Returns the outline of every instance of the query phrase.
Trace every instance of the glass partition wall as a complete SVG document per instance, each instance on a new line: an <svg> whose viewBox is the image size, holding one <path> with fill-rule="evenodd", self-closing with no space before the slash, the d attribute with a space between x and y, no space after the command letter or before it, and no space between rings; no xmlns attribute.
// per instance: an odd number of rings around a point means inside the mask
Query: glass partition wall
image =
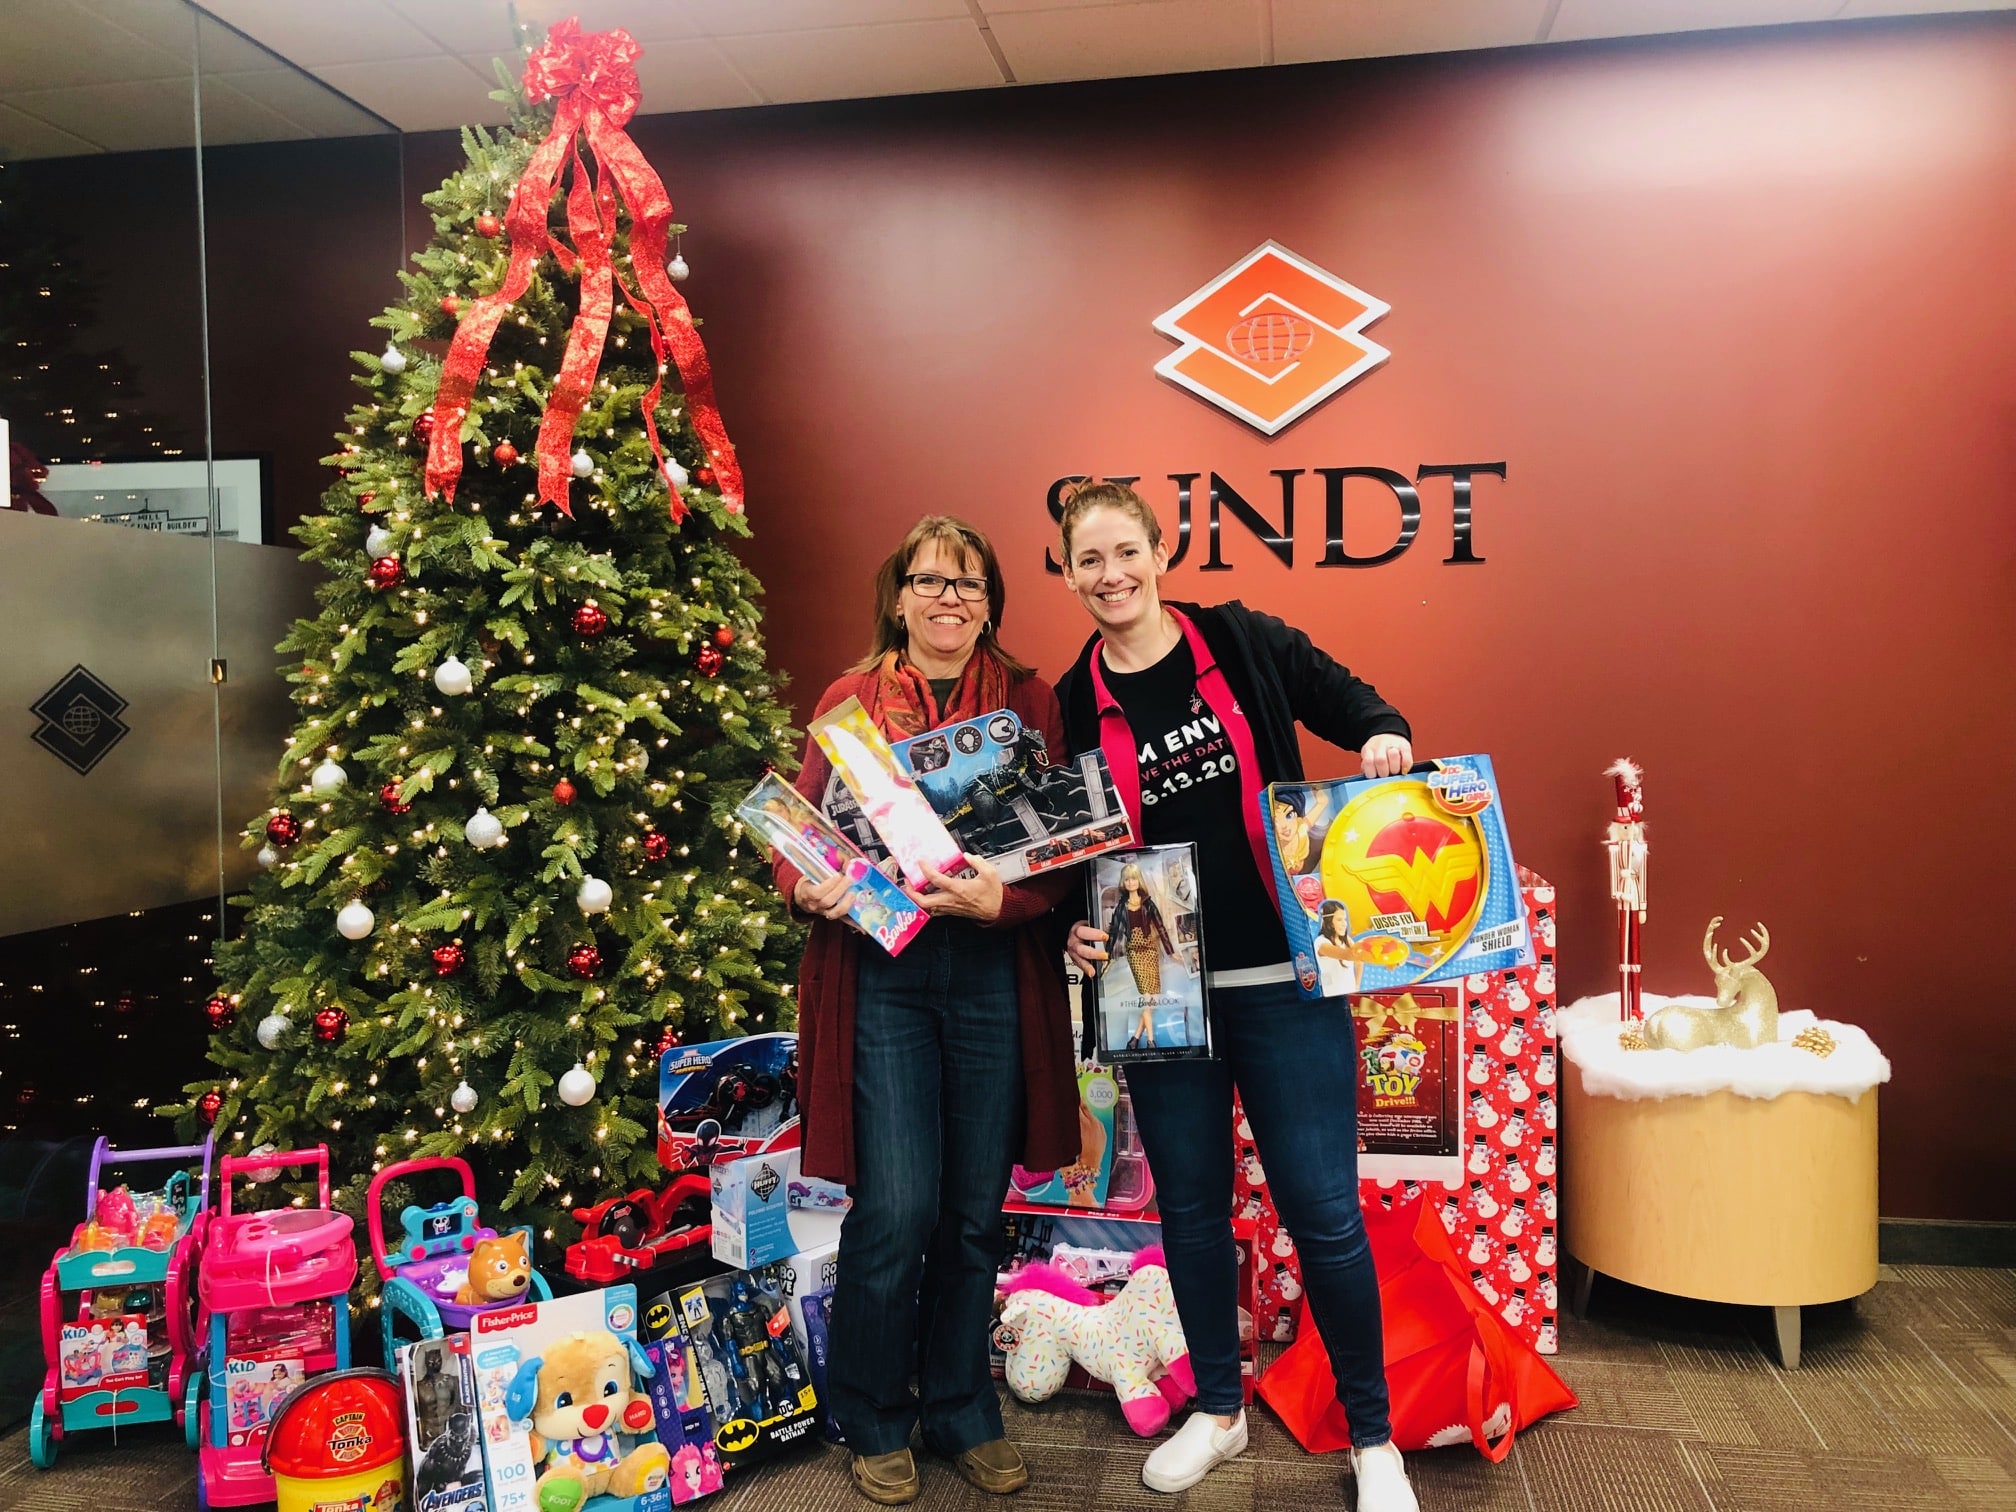
<svg viewBox="0 0 2016 1512"><path fill-rule="evenodd" d="M320 461L348 403L346 351L362 343L386 288L331 289L358 236L377 235L385 271L399 254L399 139L389 125L182 0L0 9L0 471L0 595L11 629L0 675L0 1125L0 1429L24 1416L41 1375L33 1278L82 1212L85 1160L97 1134L127 1146L167 1143L152 1107L175 1098L203 1064L212 941L231 927L226 902L254 865L238 837L265 804L291 711L274 648L313 587L286 534L328 480ZM333 242L300 232L333 204L345 210Z"/></svg>

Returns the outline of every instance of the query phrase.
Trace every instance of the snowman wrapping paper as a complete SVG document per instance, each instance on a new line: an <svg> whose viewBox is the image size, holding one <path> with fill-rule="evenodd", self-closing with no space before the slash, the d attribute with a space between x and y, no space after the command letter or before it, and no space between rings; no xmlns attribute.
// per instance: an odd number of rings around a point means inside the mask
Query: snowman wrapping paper
<svg viewBox="0 0 2016 1512"><path fill-rule="evenodd" d="M1458 1109L1457 1154L1442 1179L1393 1175L1361 1179L1361 1203L1397 1210L1421 1201L1434 1203L1477 1292L1513 1330L1544 1355L1558 1348L1558 1075L1555 887L1523 866L1518 870L1535 956L1533 964L1462 979L1452 1065ZM1281 1228L1244 1110L1235 1101L1235 1213L1256 1221L1260 1331L1278 1342L1292 1340L1302 1291L1299 1263L1291 1237Z"/></svg>

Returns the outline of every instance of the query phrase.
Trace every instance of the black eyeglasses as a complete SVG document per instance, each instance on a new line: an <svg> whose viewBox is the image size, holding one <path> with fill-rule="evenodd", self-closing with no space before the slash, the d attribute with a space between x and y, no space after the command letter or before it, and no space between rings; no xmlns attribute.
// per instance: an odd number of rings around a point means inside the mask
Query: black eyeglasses
<svg viewBox="0 0 2016 1512"><path fill-rule="evenodd" d="M950 579L938 573L906 573L900 581L922 597L933 599L941 597L948 584L953 586L959 599L971 602L982 602L988 597L989 583L986 578L965 576Z"/></svg>

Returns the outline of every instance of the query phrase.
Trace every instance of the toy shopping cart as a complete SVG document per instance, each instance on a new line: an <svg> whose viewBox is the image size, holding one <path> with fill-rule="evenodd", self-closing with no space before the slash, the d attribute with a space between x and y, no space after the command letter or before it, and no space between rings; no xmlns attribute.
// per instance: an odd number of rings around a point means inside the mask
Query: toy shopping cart
<svg viewBox="0 0 2016 1512"><path fill-rule="evenodd" d="M207 1205L213 1143L117 1151L101 1136L94 1145L87 1181L86 1217L66 1247L55 1254L41 1282L40 1311L47 1375L30 1412L30 1457L37 1467L48 1469L64 1437L78 1431L173 1420L195 1444L201 1341L195 1310L195 1276L209 1225ZM100 1177L112 1168L162 1162L179 1165L159 1190L137 1192L125 1183L103 1189ZM200 1160L200 1175L192 1180L188 1167Z"/></svg>
<svg viewBox="0 0 2016 1512"><path fill-rule="evenodd" d="M532 1267L533 1233L528 1225L503 1232L481 1225L473 1172L468 1162L456 1157L433 1157L400 1162L387 1166L372 1179L367 1196L367 1219L373 1259L382 1282L381 1323L384 1357L389 1366L396 1356L398 1318L413 1322L421 1339L441 1338L449 1330L463 1331L477 1312L522 1301L550 1300L552 1293L544 1277ZM382 1191L388 1183L432 1170L454 1171L461 1177L461 1196L426 1207L407 1205L400 1214L402 1241L390 1249L385 1242Z"/></svg>
<svg viewBox="0 0 2016 1512"><path fill-rule="evenodd" d="M275 1500L274 1476L262 1466L263 1446L271 1421L285 1399L308 1379L350 1364L349 1318L346 1295L358 1270L350 1217L332 1209L327 1146L243 1158L226 1155L220 1162L220 1206L209 1230L198 1290L209 1315L207 1390L200 1412L199 1507L236 1506ZM235 1176L311 1166L317 1177L319 1206L234 1213L231 1190Z"/></svg>

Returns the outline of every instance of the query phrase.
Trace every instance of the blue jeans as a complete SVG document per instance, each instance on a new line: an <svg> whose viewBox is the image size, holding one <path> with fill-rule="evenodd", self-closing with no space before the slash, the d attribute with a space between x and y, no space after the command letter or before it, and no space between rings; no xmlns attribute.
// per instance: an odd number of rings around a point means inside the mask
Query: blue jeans
<svg viewBox="0 0 2016 1512"><path fill-rule="evenodd" d="M1214 1414L1236 1414L1243 1405L1237 1314L1237 1251L1231 1228L1233 1181L1232 1099L1235 1082L1281 1222L1297 1245L1309 1308L1330 1358L1354 1446L1367 1449L1391 1440L1377 1278L1358 1203L1354 1040L1348 1011L1341 1001L1304 1002L1292 983L1213 990L1211 1004L1218 1060L1131 1063L1124 1074L1156 1189L1169 1274L1198 1386L1197 1406Z"/></svg>
<svg viewBox="0 0 2016 1512"><path fill-rule="evenodd" d="M934 919L897 959L864 944L856 987L853 1098L857 1177L841 1238L832 1308L828 1389L835 1418L853 1453L872 1456L904 1449L920 1420L926 1445L949 1455L1004 1436L988 1353L996 1274L1003 1251L1002 1206L1025 1118L1013 933Z"/></svg>

